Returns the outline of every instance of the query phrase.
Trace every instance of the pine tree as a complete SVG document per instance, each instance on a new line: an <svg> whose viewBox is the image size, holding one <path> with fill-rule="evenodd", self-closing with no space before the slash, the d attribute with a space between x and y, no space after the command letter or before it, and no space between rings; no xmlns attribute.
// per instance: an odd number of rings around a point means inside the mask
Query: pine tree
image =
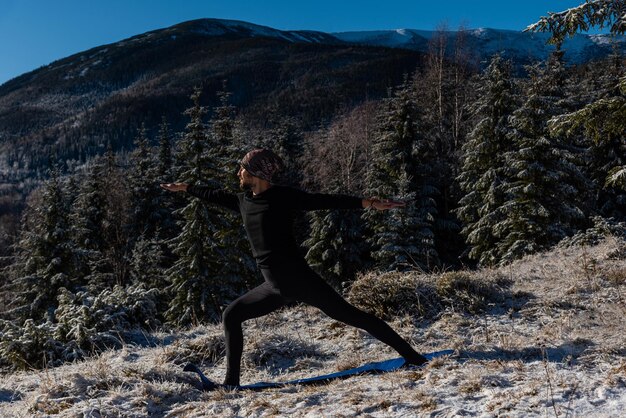
<svg viewBox="0 0 626 418"><path fill-rule="evenodd" d="M226 89L225 81L222 90L217 93L220 104L213 111L214 115L211 122L211 134L215 149L221 150L221 154L213 156L223 163L222 167L223 175L221 179L224 188L232 193L240 192L239 179L238 175L241 160L247 151L245 147L240 128L235 117L236 108L230 104L231 93ZM251 254L250 248L240 214L235 214L226 210L225 217L229 224L224 228L221 238L226 255L222 273L223 277L231 277L232 288L241 290L242 285L252 286L258 279L256 263Z"/></svg>
<svg viewBox="0 0 626 418"><path fill-rule="evenodd" d="M363 224L358 211L329 210L331 211L313 211L310 217L311 229L308 239L303 242L307 248L306 259L313 269L336 288L341 289L345 283L350 282L362 267L362 259L367 247L363 239Z"/></svg>
<svg viewBox="0 0 626 418"><path fill-rule="evenodd" d="M514 112L510 120L512 130L509 135L514 149L504 154L510 180L506 185L506 200L502 206L503 220L494 226L495 235L499 237L498 249L501 263L506 263L523 256L547 249L565 237L573 234L585 218L581 202L584 191L580 189L585 183L583 175L575 164L575 157L569 150L562 137L549 135L547 124L549 118L561 112L560 106L563 96L563 68L558 50L543 68L537 65L529 69L530 80L525 103Z"/></svg>
<svg viewBox="0 0 626 418"><path fill-rule="evenodd" d="M217 92L219 103L213 110L213 116L210 122L210 142L207 152L207 159L218 162L221 171L215 174L215 179L220 182L221 187L233 193L240 192L238 175L239 163L246 152L235 118L236 108L230 104L231 93L227 90L226 81L224 81L222 90ZM238 294L245 284L252 285L257 281L257 271L256 264L252 256L243 226L240 214L217 208L212 208L213 211L220 210L222 223L220 230L216 236L221 245L222 257L221 268L219 274L224 285L233 289Z"/></svg>
<svg viewBox="0 0 626 418"><path fill-rule="evenodd" d="M575 112L555 118L551 124L551 130L558 134L575 132L582 128L587 137L593 139L592 157L610 154L607 164L598 164L608 174L603 183L606 188L615 188L608 191L609 198L602 205L601 211L622 218L626 213L626 136L626 78L622 73L620 80L616 85L615 94L596 100ZM551 42L559 44L567 37L594 27L610 27L610 34L626 34L626 7L622 1L606 0L589 0L579 6L557 13L552 13L525 29L531 31L552 32ZM617 66L623 65L623 60L617 58ZM605 67L603 73L611 73Z"/></svg>
<svg viewBox="0 0 626 418"><path fill-rule="evenodd" d="M419 116L410 84L405 76L405 81L392 97L387 98L385 106L379 118L378 132L372 148L372 162L373 168L368 177L369 195L398 199L407 201L407 207L386 213L376 213L376 211L366 211L363 216L371 232L369 241L377 267L392 270L412 268L430 269L439 263L438 257L434 248L432 224L436 208L432 197L437 191L433 181L429 175L427 145L420 131Z"/></svg>
<svg viewBox="0 0 626 418"><path fill-rule="evenodd" d="M626 32L626 7L622 1L608 0L587 0L583 4L565 11L556 13L550 13L548 17L543 17L537 22L527 27L526 31L551 32L552 34L551 42L557 44L562 43L566 36L571 36L580 31L587 31L592 27L601 27L610 26L610 33L615 34L622 34Z"/></svg>
<svg viewBox="0 0 626 418"><path fill-rule="evenodd" d="M171 251L168 241L174 238L178 233L178 229L174 213L180 200L185 198L175 194L173 194L159 187L156 193L154 205L156 209L154 213L156 226L154 244L159 246L159 251L162 253L160 258L162 265L158 266L161 269L171 266L174 262L174 256ZM158 184L171 182L175 178L174 174L173 159L173 147L172 143L173 139L167 119L163 116L158 135L158 151L156 165L156 181ZM149 238L148 241L153 242Z"/></svg>
<svg viewBox="0 0 626 418"><path fill-rule="evenodd" d="M207 152L207 158L216 162L219 169L215 174L218 181L229 191L234 192L239 191L239 180L237 175L239 167L239 163L246 151L245 147L239 133L235 117L236 108L230 103L230 99L233 94L226 89L226 81L224 81L223 90L216 92L220 103L213 110L213 116L210 122L210 130L209 134L210 146Z"/></svg>
<svg viewBox="0 0 626 418"><path fill-rule="evenodd" d="M218 320L224 299L231 292L223 286L222 279L218 274L221 268L223 252L219 238L219 233L223 227L227 226L220 213L208 209L198 198L191 198L186 206L176 211L176 215L181 216L180 233L173 241L173 253L178 256L178 261L165 273L171 283L170 290L173 296L166 316L170 322L185 324L205 320L207 317ZM200 103L201 90L197 87L192 96L193 106L184 113L191 117L180 143L180 150L176 157L179 167L180 176L176 181L191 184L206 184L217 189L221 186L217 179L221 171L219 162L207 159L206 149L208 144L206 127L202 120L207 111Z"/></svg>
<svg viewBox="0 0 626 418"><path fill-rule="evenodd" d="M128 183L131 191L131 213L130 217L131 221L129 225L130 247L131 249L135 239L142 235L149 238L154 236L158 223L158 212L161 210L157 203L157 197L160 192L157 188L158 176L157 169L152 155L146 128L143 123L141 128L135 141L135 148L130 156L129 179Z"/></svg>
<svg viewBox="0 0 626 418"><path fill-rule="evenodd" d="M153 299L156 305L156 311L159 315L157 319L161 322L164 318L163 316L168 308L168 304L171 299L171 292L169 288L170 283L166 274L166 268L164 267L167 261L163 248L166 248L158 230L156 236L150 239L140 236L136 242L130 258L130 271L131 283L130 287L144 289L153 294Z"/></svg>
<svg viewBox="0 0 626 418"><path fill-rule="evenodd" d="M609 65L600 77L602 85L600 97L586 108L588 112L583 109L582 113L578 116L574 113L564 118L584 128L588 149L588 164L589 176L597 183L596 206L599 214L607 218L624 219L626 215L626 125L624 121L626 115L626 58L617 50L607 58Z"/></svg>
<svg viewBox="0 0 626 418"><path fill-rule="evenodd" d="M591 73L585 77L596 81L599 90L592 97L591 103L585 104L582 108L553 117L549 123L550 131L555 135L578 139L578 143L587 148L586 165L587 176L595 182L595 200L593 209L597 214L609 218L621 219L626 217L626 185L618 181L626 169L626 74L623 57L619 58L613 56L606 60L607 64L602 66L602 75Z"/></svg>
<svg viewBox="0 0 626 418"><path fill-rule="evenodd" d="M58 167L53 167L50 171L50 179L45 183L41 205L35 209L36 222L33 222L34 228L30 230L23 230L19 244L20 250L19 255L25 262L20 276L16 281L18 304L26 307L26 316L35 320L44 319L53 320L58 295L61 288L72 288L74 281L76 256L71 244L70 230L66 208L65 198L61 185L60 176Z"/></svg>
<svg viewBox="0 0 626 418"><path fill-rule="evenodd" d="M112 266L113 274L109 277L103 277L98 281L111 287L113 284L124 285L128 282L129 258L129 252L133 249L129 244L130 239L128 226L132 223L130 215L131 211L131 194L130 187L122 187L128 182L127 175L121 172L117 162L118 158L114 153L110 141L107 146L107 151L105 157L105 162L103 182L103 187L106 196L105 211L103 223L103 234L105 243L104 252L104 258Z"/></svg>
<svg viewBox="0 0 626 418"><path fill-rule="evenodd" d="M147 239L142 236L137 240L131 256L131 275L134 285L141 285L147 289L155 289L164 290L167 286L167 279L162 267L163 261L163 253L160 240L156 238Z"/></svg>
<svg viewBox="0 0 626 418"><path fill-rule="evenodd" d="M77 273L83 284L90 284L99 287L111 283L111 276L104 279L100 276L96 281L93 274L107 265L104 253L106 246L104 227L107 205L104 173L105 169L104 161L97 156L91 163L86 177L80 187L70 215L72 223L71 231L73 244L79 254L80 266ZM109 266L109 274L111 269Z"/></svg>
<svg viewBox="0 0 626 418"><path fill-rule="evenodd" d="M505 62L499 55L495 55L482 75L477 100L473 105L472 110L477 123L462 148L463 158L461 173L458 178L461 188L466 194L459 202L459 206L456 210L458 217L465 223L461 233L466 237L466 241L469 246L469 256L484 265L492 265L500 260L498 245L500 238L495 230L495 226L504 219L501 207L507 198L504 194L507 178L504 154L512 149L511 141L508 136L510 129L509 118L515 107L512 82L510 74L511 66L509 62Z"/></svg>
<svg viewBox="0 0 626 418"><path fill-rule="evenodd" d="M307 237L303 243L307 249L305 258L311 267L328 282L339 290L356 276L356 272L362 268L362 259L367 249L367 245L363 238L363 223L360 211L332 210L321 210L308 213L308 223L310 230ZM359 144L336 143L341 140L348 142L343 136L344 132L339 132L340 137L332 140L328 138L323 139L329 150L320 152L334 152L332 160L328 155L307 161L309 165L314 165L318 169L333 170L329 178L319 179L324 193L361 195L361 192L350 187L353 167L354 157L359 151ZM320 139L316 138L314 146L319 146Z"/></svg>
<svg viewBox="0 0 626 418"><path fill-rule="evenodd" d="M299 161L303 152L303 134L296 120L290 117L280 117L273 115L273 125L268 134L261 144L261 146L272 150L282 158L285 165L283 172L276 178L276 182L293 186L300 186L302 179L302 172Z"/></svg>
<svg viewBox="0 0 626 418"><path fill-rule="evenodd" d="M99 157L95 157L90 164L87 175L81 184L73 206L72 220L74 240L76 244L85 249L101 251L105 247L103 229L104 215L106 208L106 191L104 185L104 166L103 162Z"/></svg>
<svg viewBox="0 0 626 418"><path fill-rule="evenodd" d="M172 138L166 117L164 116L160 125L158 138L159 140L159 147L157 167L157 176L159 180L164 182L169 180L172 173L173 158L172 157Z"/></svg>

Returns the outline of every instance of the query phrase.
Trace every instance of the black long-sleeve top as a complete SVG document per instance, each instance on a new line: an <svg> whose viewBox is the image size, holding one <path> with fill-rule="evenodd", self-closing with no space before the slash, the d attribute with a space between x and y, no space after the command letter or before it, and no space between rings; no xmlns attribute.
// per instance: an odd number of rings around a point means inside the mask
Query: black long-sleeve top
<svg viewBox="0 0 626 418"><path fill-rule="evenodd" d="M355 209L362 208L362 198L337 194L326 194L310 193L297 189L285 186L274 185L258 195L253 195L251 191L234 194L223 190L213 190L205 186L188 185L187 192L191 195L241 213L245 229L258 265L262 268L267 268L286 259L301 258L293 232L293 224L296 211L301 210L342 209Z"/></svg>

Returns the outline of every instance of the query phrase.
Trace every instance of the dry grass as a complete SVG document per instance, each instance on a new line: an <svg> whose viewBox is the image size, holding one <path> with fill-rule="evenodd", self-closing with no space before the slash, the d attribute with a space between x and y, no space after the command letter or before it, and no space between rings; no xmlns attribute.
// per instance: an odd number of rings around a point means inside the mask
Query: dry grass
<svg viewBox="0 0 626 418"><path fill-rule="evenodd" d="M184 364L190 362L190 363L207 365L214 364L221 360L225 354L225 346L223 334L214 334L212 335L204 335L191 339L177 340L171 345L164 348L158 360L160 362L165 363Z"/></svg>
<svg viewBox="0 0 626 418"><path fill-rule="evenodd" d="M604 278L613 286L620 287L626 285L626 266L622 264L621 266L612 266L603 272Z"/></svg>
<svg viewBox="0 0 626 418"><path fill-rule="evenodd" d="M462 383L459 387L459 392L468 395L473 395L481 390L482 390L482 385L480 379L475 379L477 380L468 380Z"/></svg>

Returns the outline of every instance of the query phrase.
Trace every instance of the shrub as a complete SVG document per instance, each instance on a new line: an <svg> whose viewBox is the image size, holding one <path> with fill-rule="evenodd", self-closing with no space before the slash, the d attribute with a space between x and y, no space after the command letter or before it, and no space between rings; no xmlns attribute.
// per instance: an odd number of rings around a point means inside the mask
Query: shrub
<svg viewBox="0 0 626 418"><path fill-rule="evenodd" d="M620 222L612 218L604 218L599 216L595 216L592 218L593 226L584 231L580 231L570 237L565 238L559 242L558 247L565 248L580 245L596 245L603 239L608 236L614 236L619 238L626 239L626 222Z"/></svg>
<svg viewBox="0 0 626 418"><path fill-rule="evenodd" d="M457 311L466 312L474 314L480 313L486 309L490 301L498 301L502 299L502 293L498 282L494 282L486 279L476 277L471 273L463 271L456 272L447 272L440 275L436 281L436 292L442 304Z"/></svg>
<svg viewBox="0 0 626 418"><path fill-rule="evenodd" d="M626 284L626 266L616 266L605 271L605 277L608 282L615 286L621 286Z"/></svg>
<svg viewBox="0 0 626 418"><path fill-rule="evenodd" d="M392 271L383 273L369 273L358 277L352 284L348 293L348 300L357 306L379 317L386 318L404 314L426 316L434 309L432 305L434 289L427 285L418 286L417 274Z"/></svg>
<svg viewBox="0 0 626 418"><path fill-rule="evenodd" d="M410 315L430 319L435 318L442 310L449 309L474 314L481 312L487 308L489 303L503 300L504 295L503 288L507 284L502 278L492 279L480 277L474 273L466 272L448 272L437 275L424 275L416 273L387 272L380 274L371 273L358 277L352 285L348 294L348 299L357 306L380 317L387 319L400 315Z"/></svg>
<svg viewBox="0 0 626 418"><path fill-rule="evenodd" d="M0 322L2 331L0 333L0 357L3 365L9 365L18 369L25 369L31 367L42 367L49 361L53 361L59 357L63 351L63 344L53 338L55 326L49 322L37 324L32 319L28 319L21 326L11 321L4 321Z"/></svg>
<svg viewBox="0 0 626 418"><path fill-rule="evenodd" d="M31 319L27 319L21 324L14 321L0 321L0 357L3 363L17 369L45 367L47 365L56 366L68 361L72 361L84 358L93 353L104 351L108 348L121 346L126 331L138 326L147 327L155 327L159 325L155 318L157 313L155 302L157 290L146 290L140 286L132 286L125 288L117 286L112 289L106 289L95 297L86 292L73 293L61 288L58 300L59 305L54 313L55 322L49 321L38 323Z"/></svg>

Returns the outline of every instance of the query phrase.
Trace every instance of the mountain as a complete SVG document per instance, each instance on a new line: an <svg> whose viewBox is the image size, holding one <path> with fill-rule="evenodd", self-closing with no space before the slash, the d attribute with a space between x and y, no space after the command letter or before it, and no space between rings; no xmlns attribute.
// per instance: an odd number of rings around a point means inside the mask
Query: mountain
<svg viewBox="0 0 626 418"><path fill-rule="evenodd" d="M167 117L174 130L182 130L187 119L182 113L191 103L189 97L195 86L202 85L204 104L210 107L218 102L215 93L228 80L227 88L233 92L233 104L244 111L249 119L264 123L273 114L299 117L304 126L315 126L325 118L330 118L338 109L371 97L383 96L388 88L397 84L405 73L412 72L421 61L422 53L413 51L353 45L341 41L331 35L313 31L282 31L243 22L201 19L146 33L112 44L100 46L62 59L11 80L0 87L0 173L15 179L21 171L46 164L49 154L62 161L85 158L100 151L110 140L115 149L130 148L137 130L144 121L153 134L162 117Z"/></svg>
<svg viewBox="0 0 626 418"><path fill-rule="evenodd" d="M353 44L399 48L424 52L428 51L429 41L435 36L443 35L447 42L447 50L451 52L455 41L462 38L471 54L482 62L487 60L496 53L501 53L506 58L513 60L517 67L535 61L544 61L555 48L547 43L550 36L548 33L538 33L482 28L458 31L428 31L409 29L405 29L378 31L346 32L332 33L338 39ZM603 57L610 53L614 42L622 52L626 51L626 36L596 35L577 34L566 39L561 48L565 53L565 61L571 64L579 64Z"/></svg>
<svg viewBox="0 0 626 418"><path fill-rule="evenodd" d="M332 117L337 111L369 98L383 97L389 88L399 83L403 75L419 68L434 32L406 29L391 31L328 33L309 31L284 31L240 21L212 19L200 19L145 33L114 43L97 47L62 59L15 78L0 86L0 182L14 184L25 178L44 175L50 158L65 162L84 161L96 153L101 153L109 141L115 149L130 149L138 129L144 122L153 136L163 116L167 118L175 132L182 130L187 120L182 113L190 104L189 97L195 86L203 86L203 104L210 108L217 103L215 92L221 89L225 79L233 101L247 121L259 125L271 125L273 118L288 116L296 118L303 127L312 129ZM552 47L544 45L548 35L489 29L477 29L460 32L444 32L447 42L451 44L462 34L472 55L482 61L501 49L519 65L537 59L544 59ZM582 62L607 53L611 49L606 37L579 35L563 45L572 62Z"/></svg>

